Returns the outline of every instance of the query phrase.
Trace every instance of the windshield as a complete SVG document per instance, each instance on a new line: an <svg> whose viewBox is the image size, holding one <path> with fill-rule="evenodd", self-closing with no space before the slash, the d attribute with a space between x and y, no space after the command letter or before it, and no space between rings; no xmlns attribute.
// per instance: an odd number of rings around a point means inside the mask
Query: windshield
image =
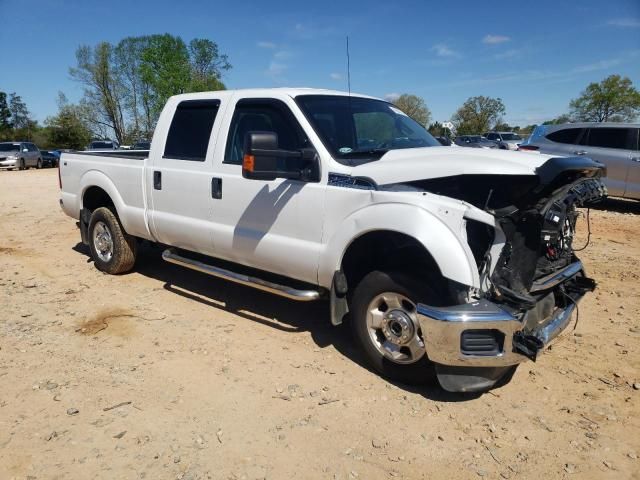
<svg viewBox="0 0 640 480"><path fill-rule="evenodd" d="M501 135L503 140L507 141L510 140L522 140L522 138L518 135L514 133L504 133L502 134Z"/></svg>
<svg viewBox="0 0 640 480"><path fill-rule="evenodd" d="M20 144L14 143L0 143L0 152L20 151Z"/></svg>
<svg viewBox="0 0 640 480"><path fill-rule="evenodd" d="M377 160L389 150L436 146L441 146L422 126L394 106L384 101L357 97L322 95L305 95L296 97L297 102L327 148L337 160L353 164L349 159L358 159L362 161Z"/></svg>

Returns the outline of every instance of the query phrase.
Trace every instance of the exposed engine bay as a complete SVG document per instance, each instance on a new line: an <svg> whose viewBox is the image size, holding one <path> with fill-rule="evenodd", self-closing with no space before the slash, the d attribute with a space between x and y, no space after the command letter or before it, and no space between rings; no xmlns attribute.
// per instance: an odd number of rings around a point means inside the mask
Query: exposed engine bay
<svg viewBox="0 0 640 480"><path fill-rule="evenodd" d="M534 360L541 347L538 334L557 308L566 308L587 292L595 289L595 282L584 275L582 264L575 255L576 247L580 250L587 245L575 245L575 234L579 217L584 215L584 222L589 229L587 213L581 212L579 208L588 208L606 198L606 188L600 179L605 173L604 165L587 158L552 158L537 169L535 176L485 175L465 175L412 182L411 187L465 201L494 215L504 237L504 245L496 258L491 258L492 245L498 232L487 225L476 221L467 221L467 239L477 263L483 286L481 297L504 306L515 315L523 316L523 328L519 339L514 339L514 347Z"/></svg>

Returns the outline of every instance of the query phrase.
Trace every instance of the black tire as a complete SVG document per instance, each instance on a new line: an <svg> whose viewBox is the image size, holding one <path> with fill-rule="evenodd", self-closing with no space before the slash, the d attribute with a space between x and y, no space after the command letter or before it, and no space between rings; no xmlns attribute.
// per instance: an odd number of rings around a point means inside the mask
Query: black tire
<svg viewBox="0 0 640 480"><path fill-rule="evenodd" d="M37 161L36 167L37 169L41 169L42 167L42 160L40 157Z"/></svg>
<svg viewBox="0 0 640 480"><path fill-rule="evenodd" d="M122 227L119 220L112 210L106 207L101 207L93 211L90 219L88 232L89 240L89 247L96 267L100 270L110 274L121 274L129 271L134 267L137 251L137 243L135 237L128 235ZM99 222L108 229L112 243L112 252L111 257L107 260L103 259L97 251L95 238L96 234L96 226Z"/></svg>
<svg viewBox="0 0 640 480"><path fill-rule="evenodd" d="M23 159L21 159L19 165L19 170L25 170L26 168L25 164L25 160Z"/></svg>
<svg viewBox="0 0 640 480"><path fill-rule="evenodd" d="M366 275L355 288L350 303L350 322L355 341L362 350L369 365L385 377L393 381L411 385L417 385L435 382L435 372L433 364L428 358L426 354L414 363L402 364L397 363L384 356L374 345L367 326L367 311L371 302L379 295L388 292L393 292L410 299L413 303L433 301L434 294L423 284L404 274L391 272L373 271Z"/></svg>

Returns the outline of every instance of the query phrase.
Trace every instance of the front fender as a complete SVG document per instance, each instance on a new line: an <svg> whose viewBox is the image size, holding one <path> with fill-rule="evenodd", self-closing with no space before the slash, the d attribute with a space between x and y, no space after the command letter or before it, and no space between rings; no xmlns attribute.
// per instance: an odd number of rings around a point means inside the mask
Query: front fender
<svg viewBox="0 0 640 480"><path fill-rule="evenodd" d="M437 214L446 219L447 223L433 213L418 206L400 203L385 203L372 205L359 210L346 217L334 230L334 234L327 243L327 247L321 257L318 280L320 285L330 289L334 272L339 270L343 256L350 244L359 237L369 232L382 230L399 232L411 236L421 243L434 259L444 277L462 284L478 288L480 284L479 277L473 255L466 243L464 230L465 226L462 210L442 209Z"/></svg>

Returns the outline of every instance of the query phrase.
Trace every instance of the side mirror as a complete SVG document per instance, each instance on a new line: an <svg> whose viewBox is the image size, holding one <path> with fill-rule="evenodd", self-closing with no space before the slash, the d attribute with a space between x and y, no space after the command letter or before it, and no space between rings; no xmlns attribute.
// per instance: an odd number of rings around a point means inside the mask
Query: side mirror
<svg viewBox="0 0 640 480"><path fill-rule="evenodd" d="M316 182L320 181L319 164L315 150L311 149L304 149L297 151L292 151L279 149L278 142L278 137L275 132L261 131L247 132L244 140L242 174L244 178L259 180L273 180L280 178L299 180L307 182Z"/></svg>
<svg viewBox="0 0 640 480"><path fill-rule="evenodd" d="M21 152L27 153L30 151L26 148L25 148L21 150L23 151Z"/></svg>

